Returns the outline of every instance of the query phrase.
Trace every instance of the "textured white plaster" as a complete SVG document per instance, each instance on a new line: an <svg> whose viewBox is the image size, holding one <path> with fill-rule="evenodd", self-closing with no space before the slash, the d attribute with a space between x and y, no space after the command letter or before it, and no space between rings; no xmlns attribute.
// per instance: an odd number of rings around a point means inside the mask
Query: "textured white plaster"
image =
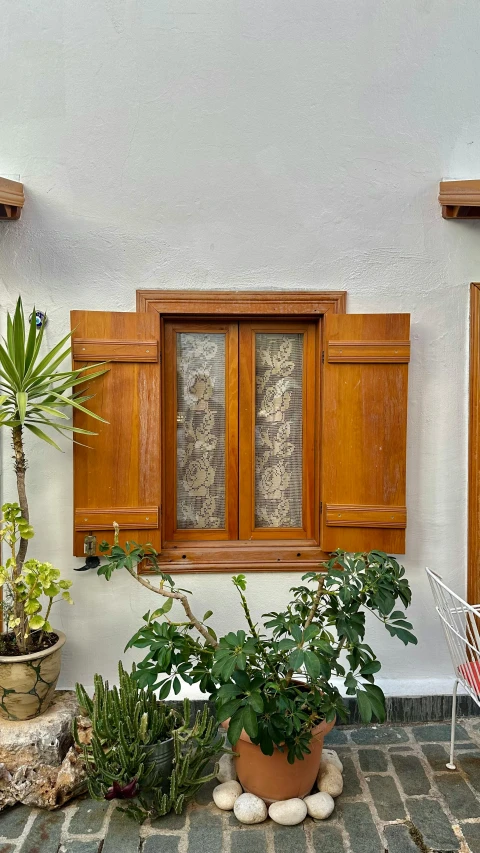
<svg viewBox="0 0 480 853"><path fill-rule="evenodd" d="M440 572L458 593L466 589L466 513L468 282L480 278L479 223L442 222L437 196L439 178L480 177L478 98L480 23L477 0L344 0L334 3L323 0L83 0L25 0L22 4L0 0L1 174L19 174L26 185L26 205L20 222L0 223L0 305L11 309L18 293L50 314L47 337L53 343L68 327L70 309L134 310L136 287L259 289L347 289L350 312L411 311L412 321L408 455L408 542L405 562L415 595L411 615L419 637L419 647L405 649L372 621L371 641L381 658L390 693L448 683L452 673L423 570L426 563ZM126 576L107 583L93 574L73 575L71 458L28 439L28 484L36 533L31 552L55 561L73 580L74 608L59 606L55 620L68 634L60 686L70 688L78 678L91 686L95 669L112 678L124 645L153 601ZM213 605L218 630L229 630L241 612L227 576L184 577L200 613ZM296 575L255 575L248 578L253 613L283 606ZM4 499L14 497L9 444L4 442Z"/></svg>

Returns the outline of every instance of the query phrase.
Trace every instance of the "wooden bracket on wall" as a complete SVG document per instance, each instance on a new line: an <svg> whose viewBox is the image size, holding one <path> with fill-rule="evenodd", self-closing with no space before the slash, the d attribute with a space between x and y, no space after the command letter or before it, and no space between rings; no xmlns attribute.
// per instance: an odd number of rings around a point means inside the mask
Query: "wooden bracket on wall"
<svg viewBox="0 0 480 853"><path fill-rule="evenodd" d="M24 204L24 192L22 183L8 179L0 177L0 220L16 220L20 218L22 208Z"/></svg>
<svg viewBox="0 0 480 853"><path fill-rule="evenodd" d="M463 180L459 181L440 181L439 201L442 206L442 215L444 219L480 219L480 180Z"/></svg>

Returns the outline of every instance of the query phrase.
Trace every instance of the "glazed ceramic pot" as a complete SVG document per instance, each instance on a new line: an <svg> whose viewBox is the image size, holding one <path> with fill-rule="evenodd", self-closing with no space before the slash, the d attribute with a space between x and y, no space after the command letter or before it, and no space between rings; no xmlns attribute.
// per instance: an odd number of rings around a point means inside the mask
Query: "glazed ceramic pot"
<svg viewBox="0 0 480 853"><path fill-rule="evenodd" d="M0 655L0 717L15 721L31 719L44 713L50 705L53 699L61 665L61 650L67 638L63 632L55 629L51 632L58 636L57 642L49 648L38 652L19 656L10 656Z"/></svg>
<svg viewBox="0 0 480 853"><path fill-rule="evenodd" d="M254 794L262 799L268 804L280 800L305 797L310 793L317 778L320 766L324 737L334 726L335 720L329 723L322 722L312 730L312 739L309 745L310 754L306 754L302 760L296 759L293 764L288 764L287 751L282 752L275 746L273 755L269 756L262 753L260 746L253 744L246 732L242 731L239 739L233 748L236 753L235 764L238 780L245 792ZM224 728L228 728L228 720L221 724Z"/></svg>

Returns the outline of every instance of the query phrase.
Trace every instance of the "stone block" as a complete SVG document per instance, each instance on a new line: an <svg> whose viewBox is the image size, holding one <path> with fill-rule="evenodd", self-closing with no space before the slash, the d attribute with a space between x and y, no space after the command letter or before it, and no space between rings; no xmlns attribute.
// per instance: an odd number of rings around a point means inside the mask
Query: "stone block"
<svg viewBox="0 0 480 853"><path fill-rule="evenodd" d="M426 845L436 851L442 851L442 853L451 853L459 850L460 844L454 833L448 818L443 811L439 802L425 797L406 800L412 822L422 835Z"/></svg>
<svg viewBox="0 0 480 853"><path fill-rule="evenodd" d="M395 744L397 744L408 741L408 736L405 730L397 727L383 726L366 726L352 731L351 736L354 743L358 745Z"/></svg>
<svg viewBox="0 0 480 853"><path fill-rule="evenodd" d="M388 765L385 753L378 749L365 749L359 751L359 760L361 769L366 773L371 772L386 772Z"/></svg>
<svg viewBox="0 0 480 853"><path fill-rule="evenodd" d="M17 802L32 806L53 810L59 808L72 798L86 791L86 776L83 763L77 752L71 747L60 767L42 764L36 766L30 765L25 765L21 767L12 775L6 771L0 779L0 810Z"/></svg>
<svg viewBox="0 0 480 853"><path fill-rule="evenodd" d="M258 829L253 829L247 832L240 830L231 833L231 853L267 853L266 837L264 830Z"/></svg>
<svg viewBox="0 0 480 853"><path fill-rule="evenodd" d="M450 741L451 733L451 728L450 724L432 724L428 725L412 726L412 732L416 740L420 742L446 742ZM460 725L456 725L455 733L456 741L469 741L470 739L468 734L464 727Z"/></svg>
<svg viewBox="0 0 480 853"><path fill-rule="evenodd" d="M57 691L52 704L46 713L36 718L19 722L0 719L0 810L17 802L49 809L54 809L86 790L85 775L82 761L73 747L72 723L78 712L78 705L74 691Z"/></svg>
<svg viewBox="0 0 480 853"><path fill-rule="evenodd" d="M73 743L72 722L78 711L78 705L74 691L57 691L51 706L46 713L33 719L17 722L0 718L0 765L3 764L10 773L25 765L35 766L41 764L60 766Z"/></svg>
<svg viewBox="0 0 480 853"><path fill-rule="evenodd" d="M384 831L388 847L388 853L419 853L419 848L414 842L409 833L407 826L403 825L391 825L385 827Z"/></svg>
<svg viewBox="0 0 480 853"><path fill-rule="evenodd" d="M445 773L439 774L436 778L436 783L448 804L450 812L458 819L475 818L480 818L480 804L467 784L458 772Z"/></svg>
<svg viewBox="0 0 480 853"><path fill-rule="evenodd" d="M420 760L415 756L411 754L398 754L392 753L391 758L404 792L409 796L429 794L430 790L430 782L427 776Z"/></svg>
<svg viewBox="0 0 480 853"><path fill-rule="evenodd" d="M345 826L349 835L352 853L384 853L385 848L379 836L368 806L364 803L360 802L351 803L345 802L342 807Z"/></svg>
<svg viewBox="0 0 480 853"><path fill-rule="evenodd" d="M301 853L306 853L306 838L303 825L295 826L286 826L274 825L273 828L275 853Z"/></svg>
<svg viewBox="0 0 480 853"><path fill-rule="evenodd" d="M389 776L383 776L373 775L367 779L372 797L380 819L386 821L391 821L405 818L406 816L404 807L397 787L393 778Z"/></svg>

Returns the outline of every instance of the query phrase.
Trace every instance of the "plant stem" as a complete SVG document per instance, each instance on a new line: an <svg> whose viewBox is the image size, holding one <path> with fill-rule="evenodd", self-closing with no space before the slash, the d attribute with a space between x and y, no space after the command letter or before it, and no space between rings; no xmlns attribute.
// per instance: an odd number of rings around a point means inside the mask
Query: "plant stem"
<svg viewBox="0 0 480 853"><path fill-rule="evenodd" d="M272 663L265 649L252 619L246 598L240 588L237 586L241 598L242 606L248 624L252 634L259 642L261 653L268 668L272 673L276 673L275 667Z"/></svg>
<svg viewBox="0 0 480 853"><path fill-rule="evenodd" d="M135 580L148 589L165 597L180 601L190 622L204 638L208 645L217 648L219 644L214 639L202 623L196 618L191 610L187 597L181 593L173 590L167 590L162 587L156 587L143 577L139 575L133 568L126 567L128 571Z"/></svg>
<svg viewBox="0 0 480 853"><path fill-rule="evenodd" d="M323 576L319 581L318 585L317 590L314 597L311 608L307 617L303 633L304 636L306 630L312 622L315 616L319 606L324 585L325 577ZM302 640L301 646L303 646L304 641Z"/></svg>
<svg viewBox="0 0 480 853"><path fill-rule="evenodd" d="M309 612L306 620L301 642L297 647L301 649L305 643L304 638L306 630L312 622L315 616L319 606L324 585L325 578L323 575L319 580L317 589ZM290 669L287 674L286 681L287 686L289 685L294 674L294 670Z"/></svg>
<svg viewBox="0 0 480 853"><path fill-rule="evenodd" d="M19 425L12 429L12 439L14 455L14 468L16 476L18 498L23 518L29 522L29 511L25 485L26 461L23 443L23 427ZM16 641L21 652L25 654L27 644L25 638L27 623L23 604L15 601L14 608L14 614L20 621L15 630ZM28 540L20 537L20 542L14 563L12 575L14 580L20 576L26 556L28 545Z"/></svg>
<svg viewBox="0 0 480 853"><path fill-rule="evenodd" d="M29 510L25 484L26 462L23 443L23 427L20 425L13 428L14 467L16 476L17 488L19 503L22 513L22 517L29 522ZM21 538L19 547L16 558L16 564L15 577L18 577L21 573L28 546L28 540Z"/></svg>

